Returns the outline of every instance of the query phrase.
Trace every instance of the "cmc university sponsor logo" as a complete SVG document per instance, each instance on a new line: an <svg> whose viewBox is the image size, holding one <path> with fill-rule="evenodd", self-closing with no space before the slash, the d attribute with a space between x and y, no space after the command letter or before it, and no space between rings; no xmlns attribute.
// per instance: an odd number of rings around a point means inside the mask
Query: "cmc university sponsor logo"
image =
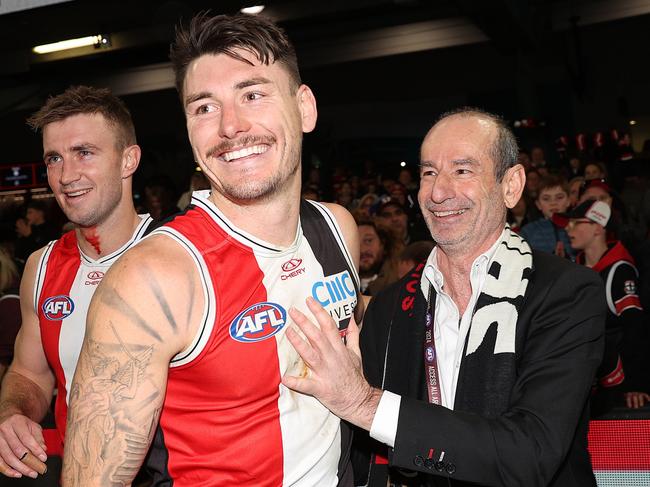
<svg viewBox="0 0 650 487"><path fill-rule="evenodd" d="M293 258L281 265L283 272L287 273L281 275L281 280L286 280L304 273L305 271L305 267L300 267L302 263L302 259L297 258Z"/></svg>
<svg viewBox="0 0 650 487"><path fill-rule="evenodd" d="M85 285L95 285L99 284L104 276L104 272L100 271L92 271L87 274L87 280L85 281Z"/></svg>
<svg viewBox="0 0 650 487"><path fill-rule="evenodd" d="M44 314L47 319L55 321L59 321L64 319L72 313L74 309L74 304L71 298L66 295L60 295L56 296L50 297L43 302L42 309Z"/></svg>
<svg viewBox="0 0 650 487"><path fill-rule="evenodd" d="M260 302L249 307L239 314L232 322L230 326L230 336L235 340L243 343L258 342L274 336L283 328L287 321L287 314L285 309L278 304L269 302Z"/></svg>
<svg viewBox="0 0 650 487"><path fill-rule="evenodd" d="M357 302L356 292L353 280L348 270L336 274L327 276L320 280L315 282L312 287L312 297L321 304L338 323L340 328L342 323L347 327L347 320L352 314Z"/></svg>

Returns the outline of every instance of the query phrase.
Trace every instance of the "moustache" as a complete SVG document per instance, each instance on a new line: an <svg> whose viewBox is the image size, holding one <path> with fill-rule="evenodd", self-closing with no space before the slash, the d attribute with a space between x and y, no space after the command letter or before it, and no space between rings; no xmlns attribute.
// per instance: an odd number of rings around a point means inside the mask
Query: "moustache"
<svg viewBox="0 0 650 487"><path fill-rule="evenodd" d="M259 136L247 135L235 140L224 140L217 145L209 149L206 153L206 158L210 158L223 153L234 149L240 147L263 144L271 145L276 142L276 138L272 136Z"/></svg>

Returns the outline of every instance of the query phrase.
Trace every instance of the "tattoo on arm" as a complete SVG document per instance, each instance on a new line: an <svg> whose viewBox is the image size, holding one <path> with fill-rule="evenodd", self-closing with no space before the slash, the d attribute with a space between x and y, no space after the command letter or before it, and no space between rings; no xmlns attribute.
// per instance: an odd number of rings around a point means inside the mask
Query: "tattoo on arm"
<svg viewBox="0 0 650 487"><path fill-rule="evenodd" d="M99 485L114 486L127 485L135 476L143 460L154 434L160 412L162 398L160 389L154 381L150 363L154 345L147 346L124 343L112 323L108 322L118 343L102 343L89 339L83 348L70 397L71 407L68 418L65 468L63 473L64 485L71 486L98 485L91 482L100 481Z"/></svg>
<svg viewBox="0 0 650 487"><path fill-rule="evenodd" d="M99 298L101 302L110 307L117 310L131 320L151 336L159 342L162 342L162 338L159 334L119 293L115 288L111 287L101 288L98 291L100 296Z"/></svg>

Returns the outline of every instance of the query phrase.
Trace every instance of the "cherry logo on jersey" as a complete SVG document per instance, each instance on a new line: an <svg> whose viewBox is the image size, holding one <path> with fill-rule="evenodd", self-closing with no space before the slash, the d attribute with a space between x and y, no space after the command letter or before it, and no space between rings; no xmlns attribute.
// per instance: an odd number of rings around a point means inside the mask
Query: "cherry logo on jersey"
<svg viewBox="0 0 650 487"><path fill-rule="evenodd" d="M100 271L92 271L87 274L87 280L85 281L85 285L95 285L99 284L104 276L104 272Z"/></svg>
<svg viewBox="0 0 650 487"><path fill-rule="evenodd" d="M64 319L72 313L74 309L74 304L71 298L66 295L58 295L46 299L42 306L43 313L48 320L59 321Z"/></svg>
<svg viewBox="0 0 650 487"><path fill-rule="evenodd" d="M281 306L275 303L267 302L261 302L251 306L239 314L232 322L230 326L230 336L235 340L243 343L258 342L274 336L283 328L286 323L286 310Z"/></svg>
<svg viewBox="0 0 650 487"><path fill-rule="evenodd" d="M293 258L283 264L282 265L282 270L285 272L290 272L294 270L299 267L302 262L302 259L294 258Z"/></svg>

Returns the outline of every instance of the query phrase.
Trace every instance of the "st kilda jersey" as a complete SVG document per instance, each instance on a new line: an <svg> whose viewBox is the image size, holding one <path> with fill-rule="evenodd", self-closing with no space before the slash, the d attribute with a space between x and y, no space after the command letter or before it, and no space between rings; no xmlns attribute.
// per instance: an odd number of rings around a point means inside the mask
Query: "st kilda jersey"
<svg viewBox="0 0 650 487"><path fill-rule="evenodd" d="M643 310L638 294L638 272L633 258L619 240L608 244L608 249L592 269L599 273L605 285L607 306L608 310L606 320L606 341L603 361L597 373L600 386L606 388L620 385L625 381L627 390L641 390L635 385L644 378L638 377L647 352L638 347L644 347L645 326ZM584 263L584 254L579 254L577 263Z"/></svg>
<svg viewBox="0 0 650 487"><path fill-rule="evenodd" d="M57 395L55 406L55 422L62 442L65 434L69 390L81 349L85 331L87 313L89 305L96 288L111 265L146 233L152 220L148 215L140 215L141 220L129 241L112 254L93 260L81 252L78 246L75 230L68 232L59 239L51 242L47 245L38 263L34 291L34 306L38 316L42 343L46 358L56 377Z"/></svg>
<svg viewBox="0 0 650 487"><path fill-rule="evenodd" d="M349 462L350 431L315 398L291 391L280 383L285 373L298 376L307 374L306 366L285 336L290 320L288 310L293 306L311 316L304 301L309 295L322 304L338 324L343 335L359 298L359 279L337 222L326 207L318 203L301 201L300 224L293 244L286 248L278 248L238 229L207 199L209 191L194 192L192 203L185 212L150 234L171 237L189 253L201 278L205 299L202 322L191 345L171 360L163 411L147 464L158 486L336 486Z"/></svg>

